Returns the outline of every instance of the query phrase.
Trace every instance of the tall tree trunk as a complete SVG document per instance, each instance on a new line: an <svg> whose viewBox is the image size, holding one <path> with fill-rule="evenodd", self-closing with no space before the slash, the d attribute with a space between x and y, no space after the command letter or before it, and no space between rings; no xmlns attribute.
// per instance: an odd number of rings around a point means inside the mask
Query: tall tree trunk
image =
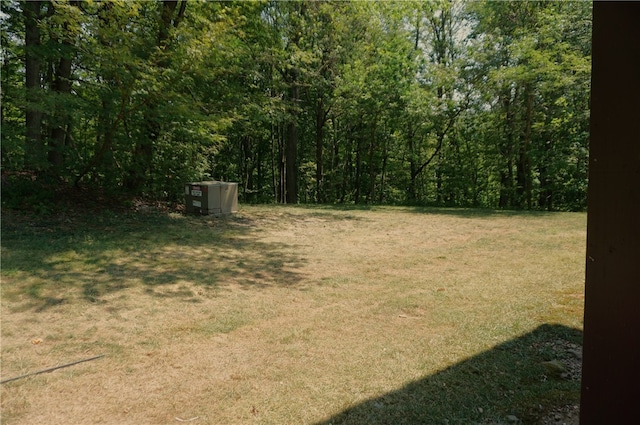
<svg viewBox="0 0 640 425"><path fill-rule="evenodd" d="M251 155L251 145L249 136L240 136L240 145L239 166L239 170L241 170L241 180L243 183L243 187L242 194L245 201L249 201L247 197L249 192L250 178L250 172L249 159Z"/></svg>
<svg viewBox="0 0 640 425"><path fill-rule="evenodd" d="M135 193L141 192L146 184L150 183L149 178L153 175L152 168L154 147L162 131L159 120L156 100L151 100L144 114L144 118L146 130L146 137L141 137L137 140L133 155L133 162L125 181L125 187ZM176 28L183 19L186 7L187 0L163 0L160 13L159 27L156 40L156 45L163 54L157 59L155 65L160 68L166 68L171 64L165 55L171 28ZM161 96L160 92L154 95Z"/></svg>
<svg viewBox="0 0 640 425"><path fill-rule="evenodd" d="M507 170L500 173L501 178L501 182L499 202L499 208L507 208L513 206L513 165L511 160L509 158L507 165Z"/></svg>
<svg viewBox="0 0 640 425"><path fill-rule="evenodd" d="M375 144L376 124L377 120L374 116L374 121L371 127L371 131L369 143L368 162L369 160L369 188L367 198L367 202L370 203L375 202L375 183L376 177L374 159L375 161Z"/></svg>
<svg viewBox="0 0 640 425"><path fill-rule="evenodd" d="M316 149L315 153L316 169L316 198L317 202L321 203L325 201L324 189L323 150L324 128L327 116L327 111L325 111L323 99L321 96L316 103L316 133L315 137Z"/></svg>
<svg viewBox="0 0 640 425"><path fill-rule="evenodd" d="M417 155L415 145L415 130L410 116L407 121L407 144L409 155L410 178L407 190L407 199L410 204L416 203L417 198L416 184L418 172ZM419 8L416 12L415 31L413 48L414 52L418 52L421 33L421 23L423 16ZM385 164L387 158L385 154ZM407 77L411 77L408 74Z"/></svg>
<svg viewBox="0 0 640 425"><path fill-rule="evenodd" d="M510 92L510 87L506 92L502 94L501 102L504 109L505 116L504 123L504 139L499 144L499 149L502 156L504 166L507 172L501 170L501 181L499 207L504 208L512 207L514 204L514 180L513 175L515 134L515 116L513 104L518 97L519 87L516 87L513 96Z"/></svg>
<svg viewBox="0 0 640 425"><path fill-rule="evenodd" d="M541 165L539 168L540 192L538 201L539 207L540 207L549 211L553 211L553 194L550 183L549 179L548 168L546 165Z"/></svg>
<svg viewBox="0 0 640 425"><path fill-rule="evenodd" d="M286 203L293 204L297 203L297 166L296 162L297 156L298 132L298 128L296 123L291 122L287 124L287 133L285 153L285 169L286 175L285 179L286 193L285 199Z"/></svg>
<svg viewBox="0 0 640 425"><path fill-rule="evenodd" d="M332 143L331 160L331 168L329 171L330 181L329 179L330 194L330 198L332 201L340 199L340 182L338 178L338 172L340 168L340 146L338 138L338 119L332 119L332 134L331 139Z"/></svg>
<svg viewBox="0 0 640 425"><path fill-rule="evenodd" d="M362 173L362 149L363 139L362 130L363 124L361 123L359 127L360 131L356 135L357 142L356 149L355 184L354 203L357 204L360 202L361 189Z"/></svg>
<svg viewBox="0 0 640 425"><path fill-rule="evenodd" d="M416 184L418 173L417 155L415 145L415 132L413 129L413 125L411 121L407 122L408 129L407 133L408 139L409 161L410 171L410 177L409 186L407 190L407 194L409 203L412 204L417 201L417 197Z"/></svg>
<svg viewBox="0 0 640 425"><path fill-rule="evenodd" d="M443 185L443 165L444 161L441 149L438 153L437 158L435 170L436 184L436 203L440 205L444 204Z"/></svg>
<svg viewBox="0 0 640 425"><path fill-rule="evenodd" d="M293 204L297 203L298 199L297 194L297 173L298 175L297 162L298 132L297 113L299 98L299 88L297 85L297 75L293 74L293 80L290 86L289 93L291 105L291 115L286 127L286 145L285 152L286 174L286 203Z"/></svg>
<svg viewBox="0 0 640 425"><path fill-rule="evenodd" d="M101 111L98 119L99 129L97 136L96 144L97 148L93 156L82 170L77 175L75 179L74 185L78 186L83 177L89 173L107 158L107 154L112 151L115 137L115 132L119 125L124 120L127 113L124 105L120 105L119 113L113 119L109 109L108 101L104 100Z"/></svg>
<svg viewBox="0 0 640 425"><path fill-rule="evenodd" d="M345 140L346 144L345 149L344 162L342 176L342 181L340 193L340 202L343 203L345 202L347 195L350 191L350 182L352 181L353 167L353 140L351 136L352 131L348 131Z"/></svg>
<svg viewBox="0 0 640 425"><path fill-rule="evenodd" d="M64 151L67 138L67 133L71 124L71 115L63 103L53 111L52 118L52 127L50 131L48 155L48 160L53 169L58 171L63 167L64 157ZM62 54L54 68L52 87L52 91L56 93L58 99L62 99L71 93L71 79L73 56L73 41L69 32L69 22L62 23L63 39L58 41L61 45ZM70 5L77 7L79 2L71 0Z"/></svg>
<svg viewBox="0 0 640 425"><path fill-rule="evenodd" d="M286 136L285 132L286 126L284 123L279 126L278 139L278 161L279 171L278 194L277 201L281 203L286 203L286 165L285 142Z"/></svg>
<svg viewBox="0 0 640 425"><path fill-rule="evenodd" d="M413 190L416 190L416 186L417 179L420 174L434 159L434 158L438 158L440 161L440 153L444 143L444 139L449 127L442 132L439 132L437 136L437 143L434 151L429 158L420 165L418 166L414 161L411 165L411 183ZM453 125L453 118L450 122L450 125ZM438 173L439 167L436 170Z"/></svg>
<svg viewBox="0 0 640 425"><path fill-rule="evenodd" d="M112 101L107 95L103 97L97 119L96 140L94 151L92 156L81 170L77 174L74 182L74 186L79 186L81 180L95 168L101 165L108 167L105 161L109 153L113 150L114 137L116 129L124 118L124 102L120 102L118 114L114 114ZM99 20L100 26L96 35L97 40L103 47L107 47L110 43L109 39L105 36L105 30L111 26L112 20L112 12L113 4L110 2L104 2L100 7ZM115 77L112 72L107 72L101 69L99 73L104 81L111 85L115 85Z"/></svg>
<svg viewBox="0 0 640 425"><path fill-rule="evenodd" d="M389 153L388 150L388 141L385 136L382 148L383 152L382 155L381 179L380 184L378 203L382 204L385 200L385 193L386 177L388 158Z"/></svg>
<svg viewBox="0 0 640 425"><path fill-rule="evenodd" d="M543 144L542 148L543 152L542 158L539 162L538 170L540 185L540 190L538 202L539 206L540 207L549 211L553 211L553 198L552 177L549 172L549 164L551 160L551 152L553 148L550 141Z"/></svg>
<svg viewBox="0 0 640 425"><path fill-rule="evenodd" d="M279 153L279 138L277 134L277 130L275 125L271 122L270 139L270 149L271 167L272 185L274 198L276 202L280 202L279 182L277 178L280 174L280 169L276 167L276 158L280 158ZM279 166L279 160L278 163Z"/></svg>
<svg viewBox="0 0 640 425"><path fill-rule="evenodd" d="M42 61L38 50L41 45L40 20L42 12L42 1L25 1L23 11L25 26L25 83L27 103L25 113L26 128L25 147L25 163L28 169L39 169L44 163L44 156L45 152L42 139L42 112L39 105L42 92L41 83L41 71Z"/></svg>
<svg viewBox="0 0 640 425"><path fill-rule="evenodd" d="M253 189L255 194L252 197L252 199L256 199L256 197L259 202L262 197L262 191L265 187L264 176L264 166L263 162L267 148L265 141L261 140L258 147L256 155L256 163L255 167L256 171L256 175L255 184Z"/></svg>
<svg viewBox="0 0 640 425"><path fill-rule="evenodd" d="M533 103L534 93L530 83L525 86L525 96L526 100L525 113L525 127L524 132L521 136L519 147L517 173L516 177L517 183L516 191L518 207L522 208L526 205L529 210L532 206L531 172L530 167L529 149L531 138L531 132Z"/></svg>

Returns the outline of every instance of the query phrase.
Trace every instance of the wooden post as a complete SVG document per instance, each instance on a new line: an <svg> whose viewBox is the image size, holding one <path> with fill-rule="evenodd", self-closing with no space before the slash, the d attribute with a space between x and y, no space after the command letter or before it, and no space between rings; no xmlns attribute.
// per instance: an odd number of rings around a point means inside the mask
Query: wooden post
<svg viewBox="0 0 640 425"><path fill-rule="evenodd" d="M640 399L640 2L593 2L593 46L591 109L591 125L588 208L583 372L580 425L628 424L639 423L640 411L637 404Z"/></svg>

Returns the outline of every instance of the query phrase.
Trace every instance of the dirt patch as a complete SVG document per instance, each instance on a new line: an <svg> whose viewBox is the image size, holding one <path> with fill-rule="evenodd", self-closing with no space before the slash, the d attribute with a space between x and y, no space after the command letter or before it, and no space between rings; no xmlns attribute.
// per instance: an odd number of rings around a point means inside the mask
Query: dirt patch
<svg viewBox="0 0 640 425"><path fill-rule="evenodd" d="M579 405L575 404L571 404L563 406L554 409L546 414L540 421L540 425L579 425Z"/></svg>

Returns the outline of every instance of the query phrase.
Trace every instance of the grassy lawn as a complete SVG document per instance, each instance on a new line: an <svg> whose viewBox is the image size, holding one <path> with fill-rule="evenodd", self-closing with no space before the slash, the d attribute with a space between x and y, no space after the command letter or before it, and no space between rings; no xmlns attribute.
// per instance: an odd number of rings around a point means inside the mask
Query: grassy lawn
<svg viewBox="0 0 640 425"><path fill-rule="evenodd" d="M463 424L540 423L549 409L578 402L580 385L574 357L581 344L586 213L526 213L390 207L356 208L260 206L241 206L240 213L228 218L192 217L167 213L130 214L105 212L89 217L59 215L47 222L22 220L15 212L2 212L2 380L104 353L100 359L1 385L2 424L176 424L189 420L193 424ZM548 367L551 360L567 367L559 372Z"/></svg>

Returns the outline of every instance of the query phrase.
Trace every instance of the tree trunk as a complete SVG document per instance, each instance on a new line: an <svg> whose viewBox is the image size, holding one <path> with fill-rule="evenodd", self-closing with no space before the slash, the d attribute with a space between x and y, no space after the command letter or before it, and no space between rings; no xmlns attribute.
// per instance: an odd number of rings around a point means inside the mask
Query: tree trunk
<svg viewBox="0 0 640 425"><path fill-rule="evenodd" d="M125 187L134 193L141 193L145 184L150 183L149 178L153 176L152 168L154 147L162 130L160 125L157 108L157 101L151 100L144 114L144 118L146 130L146 137L140 137L137 141L134 149L132 165L125 180ZM164 53L166 50L171 28L176 28L183 19L186 6L186 0L163 0L161 8L159 27L156 42L157 47ZM162 54L156 61L155 65L161 68L167 68L170 64L166 57ZM161 96L158 92L156 95Z"/></svg>
<svg viewBox="0 0 640 425"><path fill-rule="evenodd" d="M362 173L362 148L363 140L362 131L361 127L357 135L356 133L357 143L356 149L355 184L354 203L357 204L360 202L361 187ZM359 127L363 126L361 124Z"/></svg>
<svg viewBox="0 0 640 425"><path fill-rule="evenodd" d="M278 192L277 201L281 203L286 203L286 166L285 143L285 124L279 125L278 138L278 161L279 171Z"/></svg>
<svg viewBox="0 0 640 425"><path fill-rule="evenodd" d="M548 143L544 143L542 148L543 152L542 158L539 162L538 172L540 184L540 192L538 202L539 207L551 212L553 209L553 196L552 177L549 172L549 166L552 156L551 157L552 145L550 141Z"/></svg>
<svg viewBox="0 0 640 425"><path fill-rule="evenodd" d="M412 123L409 121L407 125L408 129L407 133L408 139L409 160L410 172L410 177L409 186L407 190L407 194L409 203L411 204L415 203L417 199L416 186L416 181L418 173L418 167L416 159L417 155L415 151L415 137Z"/></svg>
<svg viewBox="0 0 640 425"><path fill-rule="evenodd" d="M340 168L340 147L338 137L338 123L335 117L332 121L332 130L331 141L332 145L331 158L331 168L329 171L329 177L330 199L334 201L339 199L340 187L340 182L338 178L340 175L338 172Z"/></svg>
<svg viewBox="0 0 640 425"><path fill-rule="evenodd" d="M297 203L297 167L296 162L297 154L298 132L297 124L292 122L287 124L287 135L285 153L285 168L286 176L285 181L286 191L285 202L291 204Z"/></svg>
<svg viewBox="0 0 640 425"><path fill-rule="evenodd" d="M346 144L345 148L344 163L342 175L342 182L340 194L340 202L343 203L345 202L348 192L350 192L350 182L352 181L353 165L353 140L351 136L351 132L348 132L345 140Z"/></svg>
<svg viewBox="0 0 640 425"><path fill-rule="evenodd" d="M375 183L376 177L374 159L375 161L375 144L376 124L375 120L371 126L371 131L369 143L368 162L369 160L369 188L367 198L367 202L370 203L374 202L375 198Z"/></svg>
<svg viewBox="0 0 640 425"><path fill-rule="evenodd" d="M516 188L517 202L518 207L522 208L526 205L529 210L532 206L531 187L531 178L530 167L529 150L531 135L533 100L533 91L529 83L525 88L526 105L525 110L525 128L519 146L517 172L516 176L517 184Z"/></svg>
<svg viewBox="0 0 640 425"><path fill-rule="evenodd" d="M250 137L245 135L246 136L241 136L240 141L239 170L240 168L242 175L241 181L243 182L243 187L242 194L245 201L249 201L248 195L252 189L252 185L251 172L249 163L251 154L252 154Z"/></svg>
<svg viewBox="0 0 640 425"><path fill-rule="evenodd" d="M256 161L255 168L256 174L255 183L253 187L254 195L250 197L259 201L263 198L262 191L265 187L264 176L264 167L263 163L267 147L264 139L259 142L259 147L256 154Z"/></svg>
<svg viewBox="0 0 640 425"><path fill-rule="evenodd" d="M26 128L25 149L25 161L26 167L33 170L38 169L44 164L44 156L45 152L42 140L42 114L39 104L42 92L41 83L41 58L38 50L41 44L41 38L39 21L41 17L42 1L25 1L23 11L25 26L25 83L27 103L25 113Z"/></svg>
<svg viewBox="0 0 640 425"><path fill-rule="evenodd" d="M321 96L318 100L316 107L316 133L315 137L316 149L315 155L316 167L316 199L319 204L325 201L324 189L323 150L324 128L326 121L327 113L324 109L324 104L323 99Z"/></svg>
<svg viewBox="0 0 640 425"><path fill-rule="evenodd" d="M553 193L551 189L550 184L547 166L540 166L539 170L540 192L538 202L538 206L549 211L553 211Z"/></svg>
<svg viewBox="0 0 640 425"><path fill-rule="evenodd" d="M298 201L297 194L297 156L298 134L297 110L299 99L299 88L297 85L297 76L295 72L292 72L292 80L290 84L289 94L290 100L290 117L286 127L286 138L285 157L286 177L285 181L286 187L286 192L285 203L295 204Z"/></svg>
<svg viewBox="0 0 640 425"><path fill-rule="evenodd" d="M500 175L501 177L501 182L499 202L499 208L507 208L513 206L513 165L509 159L507 166L507 171L501 171Z"/></svg>
<svg viewBox="0 0 640 425"><path fill-rule="evenodd" d="M383 150L382 164L381 173L381 177L378 202L381 204L385 201L385 193L386 175L388 159L388 141L385 136L382 148Z"/></svg>
<svg viewBox="0 0 640 425"><path fill-rule="evenodd" d="M279 182L276 177L279 176L279 168L276 168L276 158L278 158L277 153L279 154L279 146L278 137L276 133L276 127L272 122L270 132L270 150L271 166L272 186L274 198L276 202L280 202L279 195Z"/></svg>
<svg viewBox="0 0 640 425"><path fill-rule="evenodd" d="M518 97L519 87L516 87L513 95L510 93L511 89L507 88L506 92L502 94L501 102L504 108L505 117L504 124L504 139L499 144L502 157L506 171L501 171L501 181L499 207L504 208L512 207L514 204L514 187L513 168L514 164L513 153L515 140L515 115L513 109L513 104Z"/></svg>
<svg viewBox="0 0 640 425"><path fill-rule="evenodd" d="M443 187L443 163L444 161L442 151L440 150L437 155L436 168L435 166L436 188L436 202L439 206L444 204Z"/></svg>
<svg viewBox="0 0 640 425"><path fill-rule="evenodd" d="M71 117L63 103L52 114L52 121L53 125L50 132L48 155L48 159L51 166L56 170L60 170L63 166L65 145L67 137L67 130L70 125ZM58 99L63 98L71 93L71 82L72 64L73 56L70 52L72 51L73 41L68 34L68 30L69 22L64 22L63 27L64 37L60 42L62 46L62 55L54 68L54 72L52 86L52 91L56 93ZM69 2L75 6L77 2Z"/></svg>

